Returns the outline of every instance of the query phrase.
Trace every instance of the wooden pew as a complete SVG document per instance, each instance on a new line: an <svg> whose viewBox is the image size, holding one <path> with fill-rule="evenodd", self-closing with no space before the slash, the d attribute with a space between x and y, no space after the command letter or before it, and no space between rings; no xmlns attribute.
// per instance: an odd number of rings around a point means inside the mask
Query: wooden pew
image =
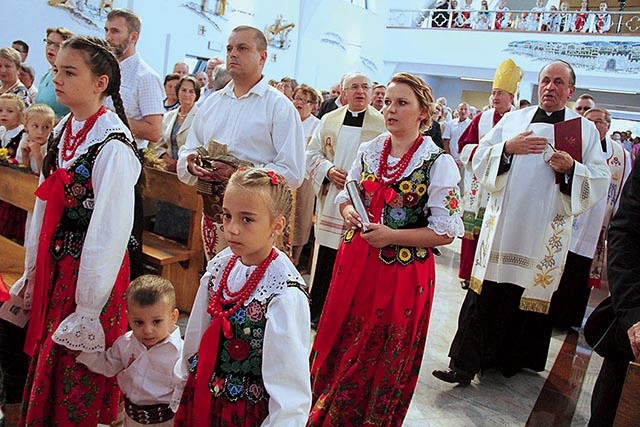
<svg viewBox="0 0 640 427"><path fill-rule="evenodd" d="M161 201L182 207L192 212L187 244L182 244L149 231L143 231L143 258L145 262L157 268L160 275L170 280L174 285L176 292L176 302L179 310L190 312L199 285L200 275L204 260L204 255L201 236L202 198L197 194L194 186L187 185L179 181L176 174L145 166L146 182L144 197Z"/></svg>
<svg viewBox="0 0 640 427"><path fill-rule="evenodd" d="M640 424L640 364L632 361L629 365L623 389L617 410L614 426L618 427L637 426Z"/></svg>
<svg viewBox="0 0 640 427"><path fill-rule="evenodd" d="M0 199L27 211L33 211L35 201L35 197L34 193L38 185L38 177L34 175L21 172L7 166L0 166ZM0 235L0 271L5 279L5 282L9 285L13 284L22 274L24 270L24 263L25 251L24 247Z"/></svg>

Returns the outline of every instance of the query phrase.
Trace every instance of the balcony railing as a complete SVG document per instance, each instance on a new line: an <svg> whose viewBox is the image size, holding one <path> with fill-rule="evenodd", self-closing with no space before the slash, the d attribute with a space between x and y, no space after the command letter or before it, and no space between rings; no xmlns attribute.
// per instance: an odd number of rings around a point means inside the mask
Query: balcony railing
<svg viewBox="0 0 640 427"><path fill-rule="evenodd" d="M537 12L530 10L493 10L431 9L413 10L391 9L387 26L399 28L444 28L486 30L534 31L568 33L616 34L621 33L636 35L640 33L640 12L634 11L630 12L608 11L604 13L597 11L586 12L580 11L545 11Z"/></svg>

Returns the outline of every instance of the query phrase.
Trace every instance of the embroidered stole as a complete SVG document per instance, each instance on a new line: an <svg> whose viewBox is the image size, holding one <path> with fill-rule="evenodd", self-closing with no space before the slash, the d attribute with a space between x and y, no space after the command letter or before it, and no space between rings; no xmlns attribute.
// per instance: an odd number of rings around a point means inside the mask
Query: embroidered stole
<svg viewBox="0 0 640 427"><path fill-rule="evenodd" d="M606 201L605 213L594 257L591 264L589 279L589 287L594 287L599 288L601 285L601 275L605 264L606 254L606 238L610 221L617 203L620 197L626 171L626 157L628 154L621 144L611 142L612 150L612 156L606 161L611 171L611 180Z"/></svg>

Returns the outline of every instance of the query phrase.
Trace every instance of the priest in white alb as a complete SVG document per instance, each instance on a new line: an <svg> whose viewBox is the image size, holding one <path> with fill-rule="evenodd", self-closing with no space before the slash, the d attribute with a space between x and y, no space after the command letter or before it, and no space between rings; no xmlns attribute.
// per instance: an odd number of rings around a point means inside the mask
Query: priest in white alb
<svg viewBox="0 0 640 427"><path fill-rule="evenodd" d="M611 174L603 156L598 133L593 123L565 107L575 90L575 74L570 64L562 61L554 61L544 67L539 74L539 105L516 111L506 115L481 141L473 160L473 167L483 186L490 194L474 262L470 287L460 312L458 328L450 349L450 369L433 371L437 378L450 383L469 384L479 370L495 368L509 378L524 367L538 372L545 369L552 328L548 312L551 297L560 280L570 240L573 217L584 212L606 195Z"/></svg>
<svg viewBox="0 0 640 427"><path fill-rule="evenodd" d="M307 163L307 172L310 177L317 198L316 211L314 260L312 269L311 304L311 317L312 325L318 322L327 295L337 251L345 226L338 206L334 202L336 196L344 187L347 174L354 160L360 144L371 140L386 130L383 116L373 107L369 105L372 92L372 84L368 77L357 72L344 77L342 89L346 94L348 104L324 115L314 133L306 151Z"/></svg>

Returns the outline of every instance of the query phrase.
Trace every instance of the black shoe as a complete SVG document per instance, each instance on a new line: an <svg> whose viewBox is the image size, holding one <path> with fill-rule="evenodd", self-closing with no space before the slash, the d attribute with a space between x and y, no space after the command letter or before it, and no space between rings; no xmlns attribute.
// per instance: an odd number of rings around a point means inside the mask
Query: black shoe
<svg viewBox="0 0 640 427"><path fill-rule="evenodd" d="M453 384L457 383L461 385L469 385L471 381L475 375L465 374L455 370L450 369L448 370L433 370L432 375L442 381Z"/></svg>
<svg viewBox="0 0 640 427"><path fill-rule="evenodd" d="M470 281L468 280L462 280L460 283L462 289L464 290L468 290L470 285Z"/></svg>

